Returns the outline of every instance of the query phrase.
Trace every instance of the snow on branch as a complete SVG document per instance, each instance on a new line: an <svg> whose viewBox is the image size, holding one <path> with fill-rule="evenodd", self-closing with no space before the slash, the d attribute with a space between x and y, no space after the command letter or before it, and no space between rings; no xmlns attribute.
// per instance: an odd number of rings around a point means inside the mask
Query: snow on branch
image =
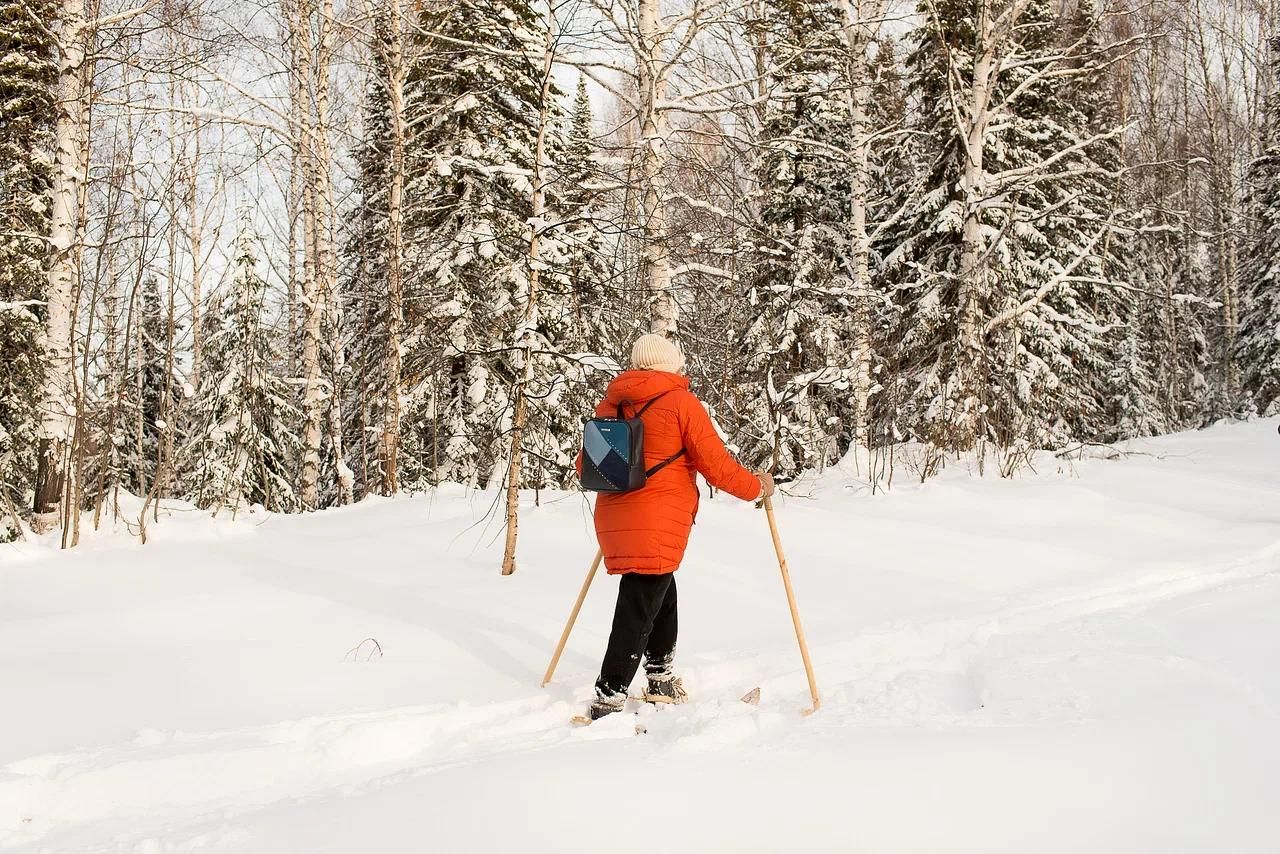
<svg viewBox="0 0 1280 854"><path fill-rule="evenodd" d="M728 271L705 264L690 262L673 268L670 272L671 278L675 279L687 274L699 274L731 280L735 279L735 275Z"/></svg>
<svg viewBox="0 0 1280 854"><path fill-rule="evenodd" d="M1109 221L1106 226L1098 231L1084 248L1078 252L1068 265L1052 277L1039 288L1034 295L1019 305L1010 308L996 315L984 327L984 334L988 334L1020 317L1037 306L1054 290L1063 284L1084 261L1093 255L1093 249L1111 230Z"/></svg>

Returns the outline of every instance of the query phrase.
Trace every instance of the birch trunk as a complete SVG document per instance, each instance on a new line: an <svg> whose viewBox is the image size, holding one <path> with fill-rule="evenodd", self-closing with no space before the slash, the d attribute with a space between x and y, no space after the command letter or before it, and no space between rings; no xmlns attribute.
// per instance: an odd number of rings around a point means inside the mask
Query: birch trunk
<svg viewBox="0 0 1280 854"><path fill-rule="evenodd" d="M978 24L979 43L971 80L960 118L966 124L961 129L965 137L965 165L962 174L963 218L958 300L958 343L954 401L960 408L953 416L948 441L955 450L969 450L976 443L979 431L979 389L984 353L981 313L981 306L988 287L982 217L986 191L984 165L985 136L990 117L989 112L995 48L989 3L981 0Z"/></svg>
<svg viewBox="0 0 1280 854"><path fill-rule="evenodd" d="M870 239L867 228L867 203L869 191L869 151L871 134L867 109L870 96L870 88L867 51L878 30L883 13L883 0L870 0L855 7L851 0L841 0L842 23L847 52L848 98L852 149L850 203L850 240L852 247L853 300L852 309L854 424L854 444L869 449L869 436L872 344L871 325Z"/></svg>
<svg viewBox="0 0 1280 854"><path fill-rule="evenodd" d="M521 320L516 334L517 375L513 421L506 485L506 530L501 575L510 575L515 573L519 518L519 498L524 434L527 422L528 402L528 384L532 378L533 358L531 347L537 315L540 275L543 264L541 256L544 221L547 212L546 189L551 165L548 160L546 141L551 123L552 92L556 34L553 8L546 32L542 71L531 200L530 233L527 251L528 271L528 285Z"/></svg>
<svg viewBox="0 0 1280 854"><path fill-rule="evenodd" d="M94 338L99 277L95 277L93 291L89 297L83 351L83 373L79 375L72 369L72 410L75 414L67 460L66 485L64 489L62 548L73 547L79 544L80 509L83 505L85 442L85 420L79 415L87 409L86 398L89 376L91 342ZM78 185L76 234L83 237L88 231L88 201L91 130L90 118L93 112L92 59L87 55L80 71L80 115L84 117L85 131L81 136L78 163L80 170ZM70 356L73 367L77 359L75 324L77 313L85 292L85 240L76 239L74 254L72 299L72 334L70 340ZM93 40L93 29L87 29L85 43ZM103 224L109 231L109 216Z"/></svg>
<svg viewBox="0 0 1280 854"><path fill-rule="evenodd" d="M673 289L667 235L667 213L660 182L667 156L668 118L661 105L665 99L667 72L662 53L662 41L667 34L662 30L660 0L638 0L638 42L642 52L637 57L637 71L640 105L640 167L644 243L643 258L646 284L651 304L650 331L673 338L678 332L679 308Z"/></svg>
<svg viewBox="0 0 1280 854"><path fill-rule="evenodd" d="M303 376L303 448L299 489L300 499L305 509L312 510L319 508L319 479L324 397L321 360L322 330L326 312L324 288L320 285L317 229L318 177L315 123L312 105L314 58L310 22L312 7L310 0L297 0L286 5L292 53L293 90L299 99L293 106L294 125L292 133L298 153L303 225L303 274L299 289L303 307L301 368Z"/></svg>
<svg viewBox="0 0 1280 854"><path fill-rule="evenodd" d="M286 194L288 224L287 229L287 251L288 255L286 292L287 356L288 376L292 379L298 376L298 344L300 333L298 295L300 288L298 267L299 241L298 237L300 210L302 203L300 146L302 93L299 89L299 75L291 70L289 86L290 96L290 127L294 140L290 151L288 180ZM288 13L288 0L284 1L283 9ZM296 55L294 46L291 50L291 57Z"/></svg>
<svg viewBox="0 0 1280 854"><path fill-rule="evenodd" d="M343 447L341 396L338 392L345 349L337 339L342 329L341 308L337 297L336 211L332 179L333 157L329 139L330 117L330 71L332 66L335 18L333 0L322 0L319 12L319 44L313 69L316 105L312 138L315 155L313 160L317 223L314 230L317 272L315 289L334 340L330 342L333 349L332 371L325 389L321 389L320 401L327 404L328 437L337 479L338 499L341 504L353 504L354 477L346 462Z"/></svg>
<svg viewBox="0 0 1280 854"><path fill-rule="evenodd" d="M58 522L60 506L65 489L67 458L76 415L72 398L74 379L71 343L74 315L73 294L79 219L79 204L83 141L88 131L82 94L86 28L84 0L62 0L58 33L59 52L55 166L53 177L50 238L52 253L46 286L45 372L41 394L41 422L39 428L39 455L33 514L33 528L38 532L50 531Z"/></svg>
<svg viewBox="0 0 1280 854"><path fill-rule="evenodd" d="M198 211L198 196L199 164L201 155L200 142L200 122L193 118L190 127L194 152L190 160L187 176L186 201L188 212L187 232L188 246L191 259L191 305L192 359L190 381L192 387L198 391L200 381L203 337L202 322L202 219Z"/></svg>
<svg viewBox="0 0 1280 854"><path fill-rule="evenodd" d="M387 396L382 439L383 475L382 492L388 496L398 492L398 457L402 411L400 388L402 380L403 276L403 198L405 182L405 156L406 122L404 93L406 78L402 0L389 0L389 27L384 60L386 68L391 122L390 182L388 208L388 255L387 260L388 298L386 372Z"/></svg>

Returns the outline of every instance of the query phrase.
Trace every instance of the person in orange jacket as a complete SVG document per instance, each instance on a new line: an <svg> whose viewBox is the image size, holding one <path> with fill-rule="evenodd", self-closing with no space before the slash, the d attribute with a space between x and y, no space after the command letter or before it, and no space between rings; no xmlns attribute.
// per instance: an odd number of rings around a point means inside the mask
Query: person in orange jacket
<svg viewBox="0 0 1280 854"><path fill-rule="evenodd" d="M700 500L695 475L700 473L712 486L749 502L773 495L774 483L770 474L750 472L730 454L682 372L686 360L677 344L660 335L646 334L634 343L630 369L613 378L595 415L613 417L621 405L627 418L642 412L646 469L684 452L651 476L643 488L626 493L599 493L594 512L595 529L608 574L621 576L610 636L588 715L591 721L622 709L643 654L647 680L646 701L682 703L687 697L672 668L678 628L675 572L681 564Z"/></svg>

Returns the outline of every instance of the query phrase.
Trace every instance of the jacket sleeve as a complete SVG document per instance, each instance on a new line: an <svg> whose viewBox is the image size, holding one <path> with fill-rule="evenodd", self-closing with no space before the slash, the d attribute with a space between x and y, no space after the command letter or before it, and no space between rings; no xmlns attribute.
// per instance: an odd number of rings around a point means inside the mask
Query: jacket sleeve
<svg viewBox="0 0 1280 854"><path fill-rule="evenodd" d="M708 413L694 395L690 394L682 401L680 417L683 445L694 467L713 486L746 501L758 499L763 490L759 478L739 463L730 453L717 433Z"/></svg>

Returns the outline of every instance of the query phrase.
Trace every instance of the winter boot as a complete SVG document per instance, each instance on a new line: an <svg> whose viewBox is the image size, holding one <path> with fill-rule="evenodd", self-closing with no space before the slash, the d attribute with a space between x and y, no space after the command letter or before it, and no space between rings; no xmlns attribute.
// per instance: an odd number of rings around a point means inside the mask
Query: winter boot
<svg viewBox="0 0 1280 854"><path fill-rule="evenodd" d="M625 693L612 693L596 688L596 699L589 705L587 716L589 720L594 721L613 713L623 711L627 697Z"/></svg>
<svg viewBox="0 0 1280 854"><path fill-rule="evenodd" d="M657 704L682 704L688 700L688 696L679 677L655 678L651 676L648 680L646 692L643 699L647 702Z"/></svg>

